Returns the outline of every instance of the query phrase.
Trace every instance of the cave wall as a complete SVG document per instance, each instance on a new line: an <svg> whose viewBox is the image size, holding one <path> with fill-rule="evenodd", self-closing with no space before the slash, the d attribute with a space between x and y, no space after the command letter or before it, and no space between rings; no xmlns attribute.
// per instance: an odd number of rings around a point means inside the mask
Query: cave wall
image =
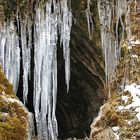
<svg viewBox="0 0 140 140"><path fill-rule="evenodd" d="M4 74L2 69L0 65L0 140L10 140L8 139L19 140L32 139L33 134L32 136L31 132L32 130L31 126L32 120L31 115L27 109L23 104L16 96L13 90L13 87L11 83L9 82Z"/></svg>
<svg viewBox="0 0 140 140"><path fill-rule="evenodd" d="M91 14L94 25L94 29L90 40L89 37L87 20L85 11L87 7L87 0L76 0L72 2L73 24L71 34L71 40L70 44L71 54L71 73L70 90L67 95L65 85L64 78L64 74L63 58L59 57L58 73L58 94L57 111L56 111L58 123L59 131L59 138L66 138L71 137L84 138L86 134L88 137L90 130L90 125L92 121L97 115L100 107L103 103L105 99L104 90L103 92L105 82L104 63L101 47L100 40L100 32L98 15L97 6L97 2L92 0L91 3ZM62 52L59 51L59 56Z"/></svg>

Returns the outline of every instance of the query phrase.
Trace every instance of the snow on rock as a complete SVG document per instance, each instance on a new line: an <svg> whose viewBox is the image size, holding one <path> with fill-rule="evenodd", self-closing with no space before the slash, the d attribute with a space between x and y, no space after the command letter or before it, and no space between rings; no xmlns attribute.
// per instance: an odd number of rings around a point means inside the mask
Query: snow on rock
<svg viewBox="0 0 140 140"><path fill-rule="evenodd" d="M128 49L131 50L132 48L132 46L128 46Z"/></svg>
<svg viewBox="0 0 140 140"><path fill-rule="evenodd" d="M104 130L111 127L114 132L114 134L118 140L123 139L134 139L138 140L140 137L140 94L139 75L139 65L140 67L139 58L139 50L140 40L138 35L136 35L136 31L132 26L133 24L138 25L138 23L133 20L135 6L137 11L137 6L136 1L118 0L115 1L115 4L110 1L99 0L98 5L99 13L99 17L101 25L101 33L102 45L105 58L105 64L106 68L105 71L107 76L111 74L111 70L110 63L112 67L112 65L111 61L113 60L111 56L116 57L112 48L114 48L118 51L115 51L119 54L119 50L117 50L120 44L123 49L121 51L121 58L117 65L114 75L115 78L111 81L111 86L110 90L111 96L104 105L104 108L101 107L103 113L101 115L99 119L94 121L91 133L91 137L94 139L96 135L101 134L102 130ZM115 21L116 28L116 32L114 40L111 40L112 34L110 26L112 22L111 21L111 16L116 16L116 23ZM126 33L128 35L123 39L124 33L125 32L121 32L122 36L120 36L118 23ZM124 14L125 18L125 22L122 18ZM118 46L113 44L115 40ZM112 5L115 7L115 14L114 11ZM139 14L135 17L139 19ZM120 38L120 41L117 39ZM112 49L112 53L110 50ZM140 30L137 30L139 32ZM114 30L113 33L114 36ZM121 86L121 91L120 89ZM95 132L96 129L96 134Z"/></svg>
<svg viewBox="0 0 140 140"><path fill-rule="evenodd" d="M129 110L131 108L135 108L135 110L137 113L137 115L136 115L139 121L140 121L140 85L138 85L135 83L134 83L130 85L126 85L124 91L129 91L131 95L132 99L132 103L128 104L129 105L123 106L121 105L116 108L119 108L117 109L121 111L125 110ZM126 96L121 96L122 100L126 101L125 102L125 105L130 97Z"/></svg>
<svg viewBox="0 0 140 140"><path fill-rule="evenodd" d="M113 128L112 126L113 131L116 131L120 128L118 126L114 126Z"/></svg>
<svg viewBox="0 0 140 140"><path fill-rule="evenodd" d="M127 102L129 97L127 96L122 96L122 100L126 101L124 102L126 103Z"/></svg>
<svg viewBox="0 0 140 140"><path fill-rule="evenodd" d="M135 83L134 83L130 85L126 85L125 87L125 91L129 91L130 92L132 97L133 97L133 102L124 108L131 109L129 108L133 107L135 108L136 106L136 110L135 110L137 113L137 115L136 115L139 121L140 121L140 85L138 85Z"/></svg>
<svg viewBox="0 0 140 140"><path fill-rule="evenodd" d="M112 129L114 133L115 137L116 135L116 140L120 140L120 138L118 132L120 128L118 126L114 126L113 128L112 126Z"/></svg>
<svg viewBox="0 0 140 140"><path fill-rule="evenodd" d="M130 42L132 46L139 45L140 45L140 40L133 40Z"/></svg>
<svg viewBox="0 0 140 140"><path fill-rule="evenodd" d="M117 107L119 111L120 109L120 111L125 109L125 107L123 106L119 106Z"/></svg>
<svg viewBox="0 0 140 140"><path fill-rule="evenodd" d="M131 55L132 58L138 58L138 55Z"/></svg>

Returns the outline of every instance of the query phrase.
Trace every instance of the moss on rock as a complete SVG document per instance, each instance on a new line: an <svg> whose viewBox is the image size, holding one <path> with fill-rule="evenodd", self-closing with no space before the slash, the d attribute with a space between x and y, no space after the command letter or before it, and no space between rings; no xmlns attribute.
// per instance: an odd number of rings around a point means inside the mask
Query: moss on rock
<svg viewBox="0 0 140 140"><path fill-rule="evenodd" d="M139 12L133 11L135 6L132 0L132 6L130 7L131 9L130 15L131 19L131 27L132 34L131 38L135 38L128 41L126 38L121 42L121 57L119 61L112 79L110 89L111 96L107 101L101 108L99 114L99 115L94 121L91 126L91 139L93 139L100 140L100 135L102 135L105 129L112 129L117 138L113 138L112 140L120 139L121 140L139 140L140 138L140 129L139 106L138 102L140 98L139 88L138 87L140 84L140 50L139 52L140 45L139 40L140 42L140 31L138 27L140 17ZM136 7L140 7L140 3L137 4ZM127 89L128 86L131 90ZM105 140L104 137L102 140Z"/></svg>
<svg viewBox="0 0 140 140"><path fill-rule="evenodd" d="M12 86L8 81L4 75L2 71L2 69L0 69L0 139L3 140L26 140L28 137L28 112L21 102L17 99L13 91L13 87Z"/></svg>

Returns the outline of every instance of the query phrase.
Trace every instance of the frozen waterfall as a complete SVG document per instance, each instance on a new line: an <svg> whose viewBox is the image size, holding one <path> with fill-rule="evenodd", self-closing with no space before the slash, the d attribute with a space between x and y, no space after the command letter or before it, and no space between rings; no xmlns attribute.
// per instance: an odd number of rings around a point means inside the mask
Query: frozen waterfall
<svg viewBox="0 0 140 140"><path fill-rule="evenodd" d="M57 140L58 133L57 122L55 114L57 97L57 43L63 46L63 55L65 62L65 79L67 87L67 93L69 89L70 73L70 50L69 45L70 39L70 35L72 23L72 15L70 7L72 1L68 0L63 0L59 1L55 0L48 0L40 7L40 3L36 3L35 13L34 17L34 21L35 22L31 23L27 20L21 20L20 15L17 15L17 24L15 27L15 21L6 22L0 29L0 62L8 79L9 79L14 86L15 93L17 92L21 70L20 72L21 66L23 71L23 99L24 103L29 102L27 99L28 93L28 82L30 77L31 69L31 53L31 49L33 45L34 47L34 91L33 96L34 100L35 120L36 118L38 138L42 140ZM58 42L58 38L60 35L60 42ZM34 29L33 31L32 26Z"/></svg>

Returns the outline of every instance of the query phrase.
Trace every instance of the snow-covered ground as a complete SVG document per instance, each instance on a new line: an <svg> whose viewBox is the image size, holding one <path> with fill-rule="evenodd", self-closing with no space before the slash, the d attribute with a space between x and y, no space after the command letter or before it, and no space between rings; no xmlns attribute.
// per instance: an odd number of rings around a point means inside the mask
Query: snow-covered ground
<svg viewBox="0 0 140 140"><path fill-rule="evenodd" d="M137 83L133 83L131 84L127 84L125 87L123 92L129 91L128 92L131 94L129 95L122 95L121 98L123 102L124 100L124 105L121 105L116 108L121 112L124 111L131 109L135 110L137 119L138 119L139 122L140 120L140 85L136 84ZM112 129L114 133L114 136L115 134L117 140L121 139L119 137L120 126L119 128L119 126L116 126L112 127ZM128 102L130 98L131 99L133 100L130 102ZM131 124L131 121L128 121L128 124Z"/></svg>
<svg viewBox="0 0 140 140"><path fill-rule="evenodd" d="M136 116L139 121L140 121L140 85L138 85L135 83L134 83L130 85L126 85L124 91L129 91L131 95L132 99L133 97L132 103L129 104L125 106L120 105L122 106L118 106L118 108L120 111L125 110L127 110L131 108L135 108L135 110L137 113L137 115ZM122 100L126 101L124 102L126 103L130 97L126 96L122 96Z"/></svg>

